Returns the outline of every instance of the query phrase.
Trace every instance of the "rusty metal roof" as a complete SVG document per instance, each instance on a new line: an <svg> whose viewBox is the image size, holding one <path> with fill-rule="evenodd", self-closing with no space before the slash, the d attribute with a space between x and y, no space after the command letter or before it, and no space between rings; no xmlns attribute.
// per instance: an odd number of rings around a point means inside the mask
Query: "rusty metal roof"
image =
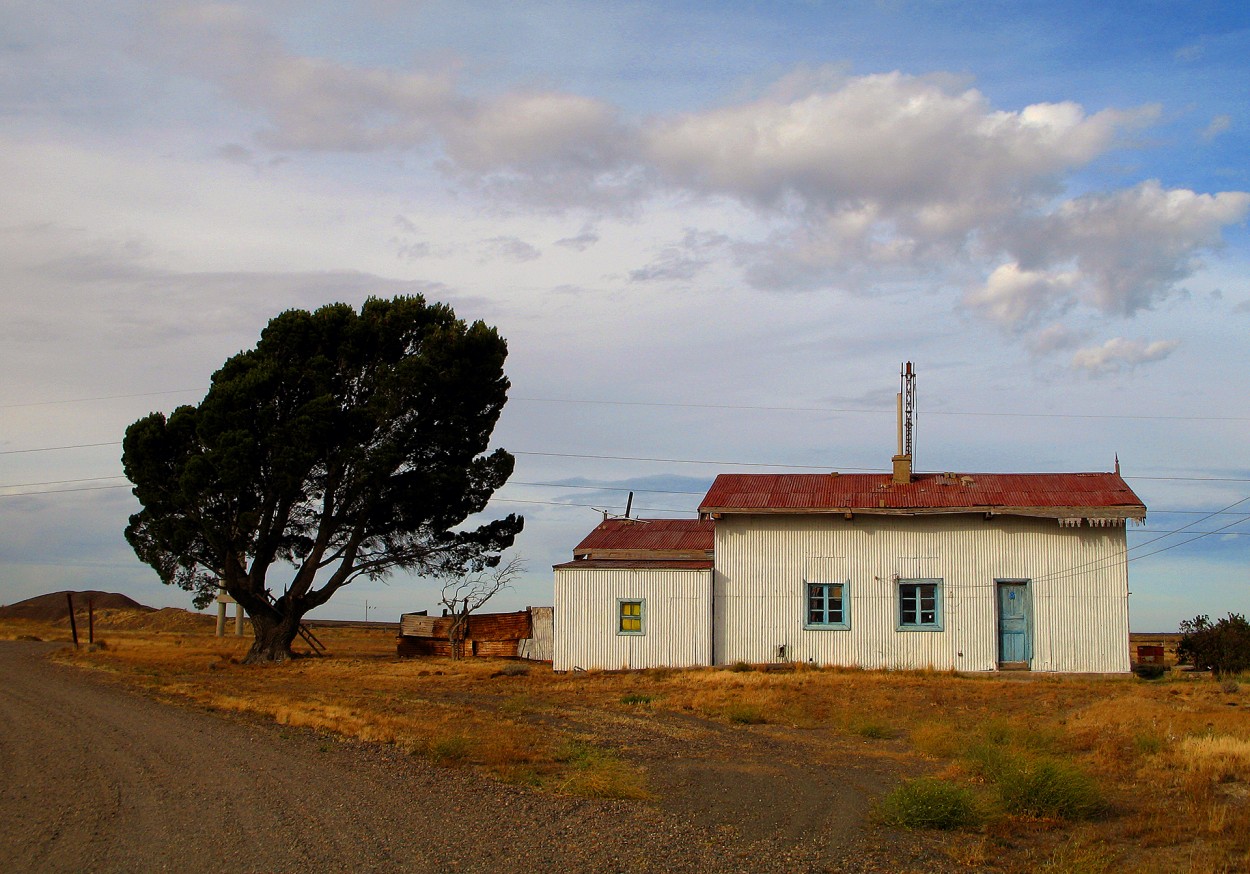
<svg viewBox="0 0 1250 874"><path fill-rule="evenodd" d="M694 560L690 559L659 559L637 558L635 559L580 559L555 565L553 569L626 569L697 570L710 570L714 564L711 559Z"/></svg>
<svg viewBox="0 0 1250 874"><path fill-rule="evenodd" d="M1047 516L1092 515L1111 517L1144 518L1146 507L1118 473L952 474L914 474L910 483L894 484L890 474L832 474L725 474L718 476L699 507L702 514L741 513L861 512L904 513L997 512Z"/></svg>
<svg viewBox="0 0 1250 874"><path fill-rule="evenodd" d="M619 557L623 553L660 553L668 557L684 557L700 559L713 548L713 523L709 520L685 519L607 519L602 522L574 548L574 555L595 558Z"/></svg>

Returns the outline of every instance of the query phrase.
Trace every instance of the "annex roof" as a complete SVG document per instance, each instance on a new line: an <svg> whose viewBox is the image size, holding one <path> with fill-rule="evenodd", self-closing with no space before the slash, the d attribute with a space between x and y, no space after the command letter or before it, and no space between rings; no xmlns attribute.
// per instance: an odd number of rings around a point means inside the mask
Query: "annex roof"
<svg viewBox="0 0 1250 874"><path fill-rule="evenodd" d="M598 569L681 570L709 570L714 566L711 558L698 560L676 559L647 559L643 558L627 559L620 559L580 559L555 565L553 569Z"/></svg>
<svg viewBox="0 0 1250 874"><path fill-rule="evenodd" d="M705 519L605 519L573 549L574 559L620 559L624 558L705 560L713 548L713 521Z"/></svg>
<svg viewBox="0 0 1250 874"><path fill-rule="evenodd" d="M1118 473L943 474L915 474L909 483L894 483L890 474L830 474L723 474L718 476L699 507L700 514L710 517L732 513L852 513L905 515L971 512L1064 518L1143 519L1147 508Z"/></svg>

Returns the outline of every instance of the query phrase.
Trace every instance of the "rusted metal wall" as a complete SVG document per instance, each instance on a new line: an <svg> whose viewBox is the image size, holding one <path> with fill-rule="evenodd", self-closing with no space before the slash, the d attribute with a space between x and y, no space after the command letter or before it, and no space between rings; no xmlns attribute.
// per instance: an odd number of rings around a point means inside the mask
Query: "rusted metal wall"
<svg viewBox="0 0 1250 874"><path fill-rule="evenodd" d="M711 570L608 568L561 568L555 569L555 642L552 667L557 671L706 665L711 663ZM618 634L618 599L645 600L644 634Z"/></svg>
<svg viewBox="0 0 1250 874"><path fill-rule="evenodd" d="M1027 580L1033 671L1128 672L1128 593L1124 528L1063 528L1054 520L962 514L918 517L783 515L728 515L716 524L715 617L715 662L811 661L820 664L857 665L866 667L994 670L998 663L997 580ZM942 579L942 629L937 631L898 631L897 578ZM805 629L805 583L807 579L847 583L849 630Z"/></svg>
<svg viewBox="0 0 1250 874"><path fill-rule="evenodd" d="M503 657L518 657L520 641L531 637L533 633L530 610L511 613L472 614L468 618L465 645L465 655ZM450 655L450 645L448 639L452 621L451 617L432 617L415 614L402 614L401 619L401 633L397 645L397 654L401 656L424 655Z"/></svg>
<svg viewBox="0 0 1250 874"><path fill-rule="evenodd" d="M518 656L525 659L550 662L553 658L553 607L530 607L532 629L531 637L521 640L518 647Z"/></svg>

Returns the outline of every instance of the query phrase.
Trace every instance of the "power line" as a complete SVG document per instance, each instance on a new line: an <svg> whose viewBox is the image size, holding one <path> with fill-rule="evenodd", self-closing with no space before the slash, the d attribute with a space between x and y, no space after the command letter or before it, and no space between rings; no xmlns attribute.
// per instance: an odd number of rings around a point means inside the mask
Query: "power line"
<svg viewBox="0 0 1250 874"><path fill-rule="evenodd" d="M735 404L718 404L654 401L630 401L589 398L555 398L516 396L510 399L515 402L638 407L773 412L859 414L879 415L892 413L894 408L818 407ZM1132 414L1037 413L1008 411L926 410L924 416L1012 418L1036 418L1145 421L1185 421L1196 422L1219 421L1237 422L1250 421L1250 416L1211 416ZM137 393L108 395L58 400L0 404L0 409L6 409L80 403L118 399L127 399L175 394L203 393L202 387Z"/></svg>
<svg viewBox="0 0 1250 874"><path fill-rule="evenodd" d="M119 484L115 485L111 485L92 487L85 487L66 489L60 489L13 493L9 494L0 494L0 499L24 496L30 496L104 490L110 490L130 488L130 484Z"/></svg>
<svg viewBox="0 0 1250 874"><path fill-rule="evenodd" d="M1183 546L1211 535L1221 533L1227 528L1240 523L1243 520L1237 520L1226 525L1211 532L1205 532L1176 544L1169 545L1145 554L1131 557L1127 560L1130 562L1161 553L1178 547Z"/></svg>
<svg viewBox="0 0 1250 874"><path fill-rule="evenodd" d="M56 451L107 446L114 446L121 445L121 441L110 441L106 442L80 444L13 450L0 450L0 455L17 454L41 452Z"/></svg>
<svg viewBox="0 0 1250 874"><path fill-rule="evenodd" d="M0 404L0 409L7 409L80 403L118 399L127 399L174 394L199 393L199 389L181 389L179 390L169 390L130 394L124 394L67 399L63 400Z"/></svg>
<svg viewBox="0 0 1250 874"><path fill-rule="evenodd" d="M827 466L768 463L735 462L714 460L700 460L665 458L563 453L512 450L510 454L527 456L605 460L616 460L681 464L692 464L722 466L755 467L790 469L805 469L827 471L831 469ZM845 467L840 470L863 472L886 472L880 468L867 468Z"/></svg>
<svg viewBox="0 0 1250 874"><path fill-rule="evenodd" d="M892 414L892 409L874 408L798 407L638 401L619 401L596 399L572 399L525 397L519 396L511 399L517 401L547 403L669 408L708 409L715 410L820 413L861 414ZM924 410L924 416L949 416L1025 418L1190 421L1250 421L1250 417L1231 417L1164 415L1046 413L963 411L953 410Z"/></svg>
<svg viewBox="0 0 1250 874"><path fill-rule="evenodd" d="M1240 505L1250 501L1250 496L1246 496L1238 501L1178 528L1126 549L1124 553L1089 561L1039 577L1039 581L1069 575L1079 570L1088 573L1103 569L1111 562L1127 557L1129 553L1177 534L1227 512ZM1239 518L1212 532L1205 533L1189 540L1142 555L1127 558L1128 562L1164 551L1222 531L1245 521L1245 518Z"/></svg>
<svg viewBox="0 0 1250 874"><path fill-rule="evenodd" d="M105 476L83 478L25 483L0 485L0 489L17 488L23 488L35 486L65 484L72 483L101 481L99 480L121 479L126 478L122 475L109 475Z"/></svg>

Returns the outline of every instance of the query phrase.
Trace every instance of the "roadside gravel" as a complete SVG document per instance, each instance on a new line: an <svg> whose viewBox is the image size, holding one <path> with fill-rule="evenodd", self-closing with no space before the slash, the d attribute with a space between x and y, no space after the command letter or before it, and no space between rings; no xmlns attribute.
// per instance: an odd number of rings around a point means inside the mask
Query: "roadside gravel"
<svg viewBox="0 0 1250 874"><path fill-rule="evenodd" d="M714 794L714 787L737 778L708 759L689 760L659 776L658 784L671 790L671 803L618 802L544 794L482 778L467 770L439 767L384 746L348 742L315 733L163 704L44 658L57 645L0 641L0 871L153 871L509 871L553 869L564 872L876 871L943 870L951 864L922 841L877 830L865 818L871 788L862 774L844 781L831 774L811 798L827 798L826 810L806 803L801 824L783 816L794 786L807 778L802 763L785 754L745 790Z"/></svg>

